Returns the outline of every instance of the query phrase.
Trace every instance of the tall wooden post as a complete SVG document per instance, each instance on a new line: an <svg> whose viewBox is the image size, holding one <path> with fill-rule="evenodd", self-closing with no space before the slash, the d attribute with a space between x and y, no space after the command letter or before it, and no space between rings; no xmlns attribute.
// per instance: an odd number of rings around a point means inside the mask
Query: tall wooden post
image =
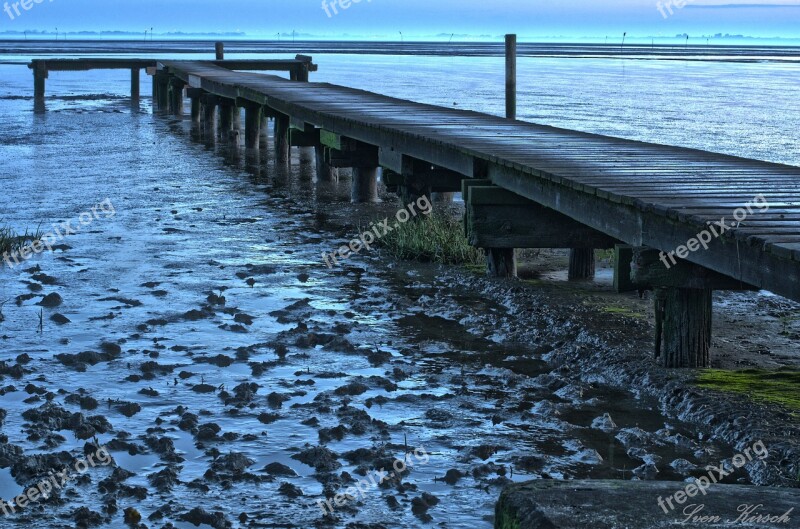
<svg viewBox="0 0 800 529"><path fill-rule="evenodd" d="M221 99L219 106L219 135L222 137L227 138L232 130L234 130L233 115L235 107L234 101L227 99Z"/></svg>
<svg viewBox="0 0 800 529"><path fill-rule="evenodd" d="M245 108L245 143L246 147L255 149L259 148L260 142L260 134L262 114L262 110L260 106L250 105Z"/></svg>
<svg viewBox="0 0 800 529"><path fill-rule="evenodd" d="M216 42L215 45L216 60L224 60L224 43L222 42Z"/></svg>
<svg viewBox="0 0 800 529"><path fill-rule="evenodd" d="M131 103L138 104L140 97L140 68L131 68Z"/></svg>
<svg viewBox="0 0 800 529"><path fill-rule="evenodd" d="M506 56L506 118L516 120L517 100L517 37L514 33L505 36Z"/></svg>

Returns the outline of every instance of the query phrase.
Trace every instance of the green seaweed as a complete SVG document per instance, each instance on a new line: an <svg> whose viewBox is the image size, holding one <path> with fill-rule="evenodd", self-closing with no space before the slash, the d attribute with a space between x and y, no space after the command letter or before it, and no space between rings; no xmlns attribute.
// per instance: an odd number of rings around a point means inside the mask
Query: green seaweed
<svg viewBox="0 0 800 529"><path fill-rule="evenodd" d="M701 372L696 381L697 385L703 388L746 395L754 401L779 405L794 411L800 411L800 371L788 369L772 370L750 369L735 371L709 369Z"/></svg>

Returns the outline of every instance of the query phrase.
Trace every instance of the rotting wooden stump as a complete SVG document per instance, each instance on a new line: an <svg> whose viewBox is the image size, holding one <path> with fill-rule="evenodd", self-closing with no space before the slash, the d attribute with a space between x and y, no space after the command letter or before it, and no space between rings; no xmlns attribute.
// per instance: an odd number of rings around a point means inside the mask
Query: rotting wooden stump
<svg viewBox="0 0 800 529"><path fill-rule="evenodd" d="M631 277L632 284L638 289L653 289L656 321L654 354L667 368L711 368L710 352L712 331L712 290L752 290L756 288L690 262L681 260L675 266L668 266L662 258L663 253L649 248L637 247L632 252Z"/></svg>

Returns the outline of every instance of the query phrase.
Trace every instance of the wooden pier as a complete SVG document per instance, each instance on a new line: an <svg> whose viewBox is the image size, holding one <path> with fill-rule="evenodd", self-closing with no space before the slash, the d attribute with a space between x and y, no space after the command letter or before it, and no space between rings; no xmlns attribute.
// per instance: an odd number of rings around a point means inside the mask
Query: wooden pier
<svg viewBox="0 0 800 529"><path fill-rule="evenodd" d="M655 353L667 367L704 367L709 365L712 290L767 290L800 302L800 168L689 149L651 144L538 125L479 113L416 103L336 85L308 82L307 69L290 78L241 71L228 61L158 61L154 75L154 106L161 111L183 113L183 93L191 97L191 120L209 130L237 128L229 109L245 108L245 139L248 149L260 148L259 131L264 119L274 119L274 145L280 161L289 161L291 146L315 147L319 179L335 178L336 167L353 168L352 197L355 202L376 200L378 168L384 168L384 182L407 198L435 192L462 192L466 208L466 235L472 244L486 250L488 270L496 276L515 275L515 248L572 248L571 278L591 277L594 270L594 249L615 248L615 283L621 291L655 289L656 330ZM702 247L691 248L692 242L723 218L727 220ZM668 255L690 244L690 250L672 264ZM750 205L745 219L739 213ZM308 66L311 58L298 57Z"/></svg>

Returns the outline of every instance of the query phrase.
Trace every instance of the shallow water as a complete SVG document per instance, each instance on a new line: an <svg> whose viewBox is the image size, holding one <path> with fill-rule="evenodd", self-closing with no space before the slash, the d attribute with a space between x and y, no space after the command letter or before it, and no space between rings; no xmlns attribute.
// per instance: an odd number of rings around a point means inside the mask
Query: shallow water
<svg viewBox="0 0 800 529"><path fill-rule="evenodd" d="M727 448L702 442L685 425L664 419L655 403L618 388L580 384L540 360L549 343L502 344L502 329L479 333L482 314L501 320L514 316L466 285L449 284L437 267L390 263L369 254L332 271L321 265L320 254L340 241L323 220L333 209L350 208L345 184L333 188L314 184L311 153L297 151L289 168L276 164L267 148L258 157L194 141L185 121L151 115L149 100L132 110L127 99L126 72L53 73L48 81L48 113L33 113L29 72L21 66L0 65L0 218L20 230L72 219L108 197L116 211L63 241L68 247L32 259L24 267L0 269L0 302L4 300L0 360L10 361L24 352L32 358L21 381L6 377L1 385L17 388L0 396L0 408L9 411L1 432L29 455L45 450L40 440L28 439L21 412L46 402L23 391L28 383L52 392L52 401L73 413L82 410L64 399L82 388L101 403L86 415L105 414L115 431L97 436L105 444L124 430L142 448L147 432L172 439L181 457L178 485L169 493L156 493L145 476L162 469L166 461L147 448L138 456L114 449L116 463L137 474L125 483L151 488L148 499L119 498L120 513L106 527L120 527L122 509L134 505L146 517L171 501L175 527L193 527L175 518L195 506L223 511L236 527L309 527L318 520L323 488L313 468L290 457L307 443L318 444L320 430L348 422L343 412L361 410L378 422L325 445L337 453L383 445L398 458L404 447L423 447L430 457L403 480L419 489L373 491L352 511L341 508L336 528L353 521L396 527L418 527L408 502L425 490L443 500L428 512L440 527L488 528L503 479L622 477L644 463L614 440L620 429L667 430L642 447L648 455L662 459L660 479L682 479L668 464L679 457L703 465L730 453ZM682 144L789 163L800 163L795 143L800 103L786 95L796 72L781 65L662 64L588 60L524 59L521 118L651 141ZM321 71L314 78L426 101L500 113L500 59L343 56L316 56ZM204 476L218 453L241 452L254 461L248 471L261 476L264 465L280 461L299 475L259 484L241 479L214 481ZM103 507L96 485L110 469L91 469L92 485L72 484L77 493L61 505L34 511L20 526L39 528L73 525L53 518L84 505L98 512ZM78 372L61 364L54 355L98 350L102 341L120 344L122 356ZM200 442L178 427L178 405L239 438ZM225 405L219 396L248 381L260 386L251 403ZM330 347L303 342L313 332L347 339ZM65 430L58 448L78 454L84 443ZM34 304L52 291L63 296L63 305L51 310ZM135 379L149 360L168 367L150 379ZM607 412L619 428L611 434L590 426ZM365 392L344 397L334 391L356 380L368 386ZM291 500L277 491L284 481L298 486L306 496ZM0 496L27 484L10 482L6 469L0 469ZM138 403L142 410L129 419L116 409L117 401ZM472 472L483 463L494 463L504 471L474 478ZM440 480L454 467L467 475L453 486ZM222 368L206 360L221 354L234 362ZM266 401L272 392L289 396L279 407ZM390 512L384 498L395 494L402 508ZM60 327L49 319L56 311L72 321ZM275 343L288 345L285 362L276 356ZM678 433L694 439L688 443L663 441ZM267 425L258 419L262 412L279 415ZM14 301L42 284L32 300ZM210 303L208 295L224 295L225 305ZM208 394L195 391L203 383L218 387ZM206 493L188 484L195 480L211 487ZM250 325L235 320L238 313L254 317ZM356 466L342 460L342 470L354 475ZM206 311L198 320L186 314L192 309ZM531 327L547 327L547 321L531 321ZM53 280L35 275L34 265ZM316 416L319 426L301 424ZM700 97L688 88L709 90ZM157 398L139 393L152 388Z"/></svg>

